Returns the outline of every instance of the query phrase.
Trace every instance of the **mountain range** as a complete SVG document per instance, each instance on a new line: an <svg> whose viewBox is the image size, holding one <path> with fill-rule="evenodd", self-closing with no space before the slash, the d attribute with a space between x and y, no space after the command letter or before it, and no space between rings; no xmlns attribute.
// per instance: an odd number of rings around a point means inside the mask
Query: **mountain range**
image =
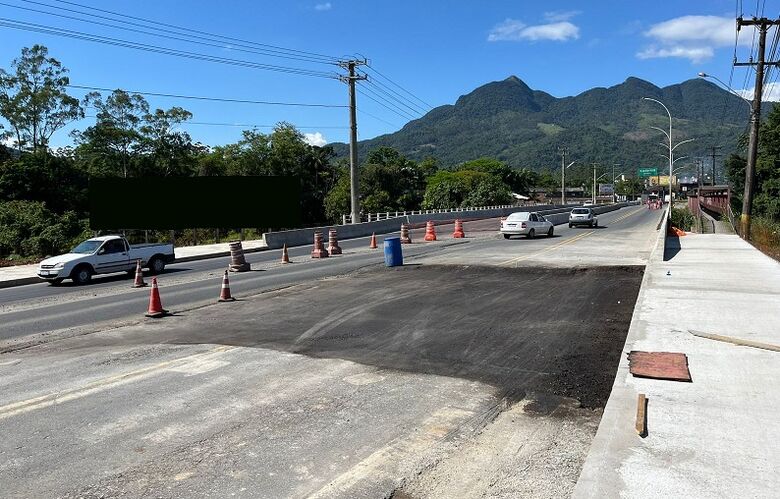
<svg viewBox="0 0 780 499"><path fill-rule="evenodd" d="M569 158L580 163L622 164L627 168L664 165L665 148L659 143L666 138L652 126L668 130L669 117L659 104L641 99L647 97L662 101L672 113L674 143L693 137L694 142L680 146L674 155L692 158L709 154L712 146L722 146L718 153L728 153L735 150L739 136L745 132L749 117L749 107L745 100L703 79L694 79L662 88L642 79L630 77L620 84L607 88L594 88L575 96L558 98L542 91L532 89L515 75L502 80L488 83L457 99L455 103L434 108L423 116L404 125L399 131L359 142L359 155L363 159L368 151L381 146L393 147L412 159L437 158L443 166L452 166L482 156L496 157L515 167L527 167L535 170L560 167L559 147L567 148ZM348 145L334 142L333 147L338 156L348 156Z"/></svg>

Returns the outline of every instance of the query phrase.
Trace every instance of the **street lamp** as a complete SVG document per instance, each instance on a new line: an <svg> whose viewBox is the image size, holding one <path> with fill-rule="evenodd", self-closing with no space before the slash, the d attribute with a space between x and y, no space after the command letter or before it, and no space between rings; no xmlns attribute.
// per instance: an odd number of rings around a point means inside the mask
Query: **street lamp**
<svg viewBox="0 0 780 499"><path fill-rule="evenodd" d="M717 77L703 72L699 72L698 76L705 79L709 78L713 79L717 81L731 93L739 97L752 109L752 102L747 99L742 95L727 84Z"/></svg>
<svg viewBox="0 0 780 499"><path fill-rule="evenodd" d="M596 182L600 179L606 176L608 173L603 174L597 178L596 175L596 165L594 165L594 177L593 182L592 197L592 201L595 206L596 202Z"/></svg>
<svg viewBox="0 0 780 499"><path fill-rule="evenodd" d="M667 107L660 101L652 98L644 97L642 99L654 102L662 106L667 113L669 117L669 130L668 134L663 130L659 129L667 136L668 140L669 155L668 159L669 163L669 167L670 195L670 206L671 204L671 181L673 166L673 161L672 156L673 152L672 143L672 135L673 131L672 126L672 117L670 112ZM671 210L668 210L667 216L670 217L671 215Z"/></svg>

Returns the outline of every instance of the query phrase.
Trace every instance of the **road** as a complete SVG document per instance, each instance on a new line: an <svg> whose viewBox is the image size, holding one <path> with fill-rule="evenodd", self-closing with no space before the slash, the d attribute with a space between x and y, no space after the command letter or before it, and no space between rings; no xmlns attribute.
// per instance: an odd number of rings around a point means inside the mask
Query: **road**
<svg viewBox="0 0 780 499"><path fill-rule="evenodd" d="M70 324L87 324L97 316L106 319L92 334L50 335L43 343L0 354L0 482L7 497L226 497L424 497L492 495L554 497L568 494L576 480L612 382L642 276L641 256L654 236L659 213L631 207L601 216L602 230L556 228L558 238L506 241L495 234L495 219L467 224L467 240L405 246L406 266L390 270L380 264L381 254L365 249L366 241L344 242L345 256L312 262L305 247L294 251L292 266L274 264L278 251L249 255L262 271L232 276L238 303L213 304L224 259L164 275L163 301L178 314L159 320L140 319L149 291L128 290L129 281L109 281L85 288L64 288L63 298L53 294L61 289L33 285L42 305L5 302L12 332L61 330L63 319L47 322L51 311L64 311ZM618 265L607 265L603 253L611 252ZM567 265L568 250L578 256Z"/></svg>

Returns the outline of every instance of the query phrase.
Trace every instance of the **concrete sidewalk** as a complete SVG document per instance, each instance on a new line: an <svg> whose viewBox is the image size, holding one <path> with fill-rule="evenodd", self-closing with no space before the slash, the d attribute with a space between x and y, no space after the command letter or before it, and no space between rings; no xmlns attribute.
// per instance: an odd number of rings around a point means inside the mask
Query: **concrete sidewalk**
<svg viewBox="0 0 780 499"><path fill-rule="evenodd" d="M746 340L780 346L780 264L734 235L689 235L667 243L667 261L663 260L663 237L659 240L645 274L623 353L633 350L686 353L693 383L636 378L630 374L626 355L622 357L610 398L573 496L645 498L652 497L776 497L780 488L780 451L775 434L780 404L780 352L737 344ZM635 430L637 397L640 392L648 395L648 436L640 439ZM724 342L692 335L689 330L731 337L734 342Z"/></svg>
<svg viewBox="0 0 780 499"><path fill-rule="evenodd" d="M176 263L230 255L229 243L225 243L178 247L174 248ZM3 288L35 283L42 282L35 274L39 264L32 264L28 265L21 265L9 267L0 267L0 288ZM253 252L267 249L263 239L256 240L247 240L242 242L242 246L245 252Z"/></svg>

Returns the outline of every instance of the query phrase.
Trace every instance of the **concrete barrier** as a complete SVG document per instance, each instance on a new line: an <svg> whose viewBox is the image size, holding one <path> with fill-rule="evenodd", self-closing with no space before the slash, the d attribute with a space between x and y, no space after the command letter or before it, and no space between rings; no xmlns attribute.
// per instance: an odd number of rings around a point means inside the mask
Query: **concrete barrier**
<svg viewBox="0 0 780 499"><path fill-rule="evenodd" d="M298 229L265 233L263 237L266 245L270 249L280 249L285 243L289 247L312 244L314 232L319 231L326 235L329 229L336 229L340 239L346 239L369 236L373 233L380 234L385 234L399 231L401 223L406 223L412 228L423 226L428 220L433 221L438 225L449 223L453 223L455 219L466 221L500 217L516 212L537 212L544 216L556 226L568 222L568 213L579 204L564 206L548 205L526 206L480 210L468 210L438 213L422 214L395 217L379 221L342 225L332 225L320 227ZM635 203L618 203L614 205L598 206L593 208L596 213L604 213L624 207Z"/></svg>

